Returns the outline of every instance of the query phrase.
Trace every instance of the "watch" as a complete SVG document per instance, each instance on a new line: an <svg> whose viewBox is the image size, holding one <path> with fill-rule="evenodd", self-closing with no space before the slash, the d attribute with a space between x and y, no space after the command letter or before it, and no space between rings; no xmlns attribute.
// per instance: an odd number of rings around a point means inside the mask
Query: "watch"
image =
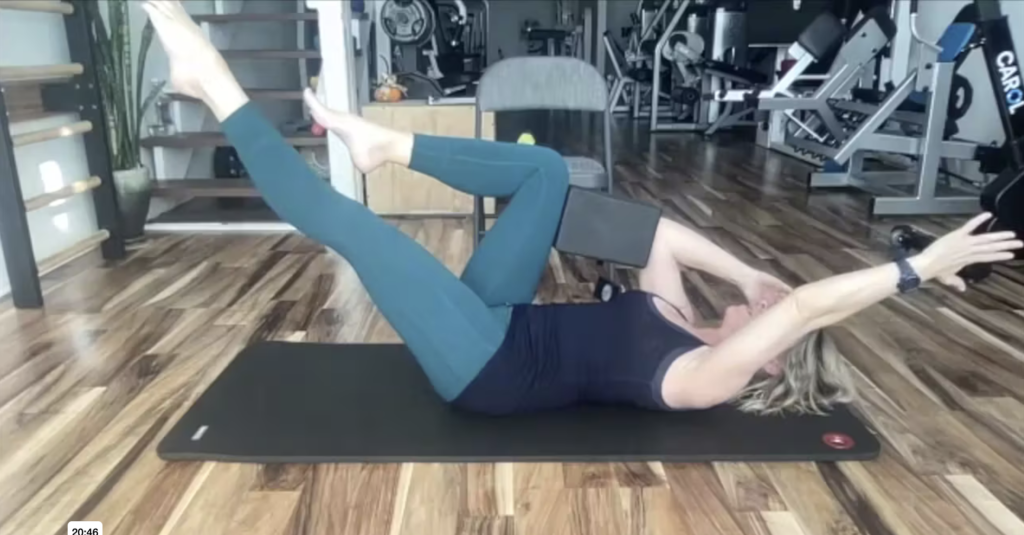
<svg viewBox="0 0 1024 535"><path fill-rule="evenodd" d="M921 278L913 268L905 255L896 255L895 261L900 273L900 275L897 287L900 293L907 293L917 289L921 283Z"/></svg>

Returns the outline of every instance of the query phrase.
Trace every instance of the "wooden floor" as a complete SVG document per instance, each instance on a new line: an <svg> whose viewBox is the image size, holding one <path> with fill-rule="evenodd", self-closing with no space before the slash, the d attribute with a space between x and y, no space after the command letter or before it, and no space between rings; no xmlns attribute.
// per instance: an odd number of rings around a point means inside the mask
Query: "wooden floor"
<svg viewBox="0 0 1024 535"><path fill-rule="evenodd" d="M833 329L847 358L857 369L862 398L857 407L884 442L881 458L868 463L710 464L515 464L257 465L161 462L154 445L243 346L260 339L327 341L397 341L345 263L300 236L167 236L155 236L125 262L109 266L87 258L48 277L46 312L21 312L0 304L0 534L58 534L70 519L103 521L107 535L180 534L481 534L676 535L975 534L1024 534L1024 274L1007 269L962 296L934 288L878 306ZM618 175L630 195L664 205L667 213L701 229L742 258L795 284L880 261L890 221L867 223L864 197L847 193L806 194L802 185L807 166L736 140L710 144L688 135L651 140L620 131ZM469 254L470 228L459 220L395 222L453 269L458 270ZM555 256L541 289L543 300L586 300L595 268L584 262ZM741 296L707 275L687 274L688 288L702 313L712 317ZM952 226L955 220L915 220L934 232Z"/></svg>

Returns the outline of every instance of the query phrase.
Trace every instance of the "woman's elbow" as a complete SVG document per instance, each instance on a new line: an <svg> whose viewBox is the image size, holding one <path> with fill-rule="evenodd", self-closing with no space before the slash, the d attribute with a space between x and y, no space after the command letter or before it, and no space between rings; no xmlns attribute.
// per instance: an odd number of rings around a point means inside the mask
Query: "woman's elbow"
<svg viewBox="0 0 1024 535"><path fill-rule="evenodd" d="M805 285L797 288L777 306L787 308L797 321L809 329L814 329L825 326L822 322L827 320L829 302L820 292Z"/></svg>

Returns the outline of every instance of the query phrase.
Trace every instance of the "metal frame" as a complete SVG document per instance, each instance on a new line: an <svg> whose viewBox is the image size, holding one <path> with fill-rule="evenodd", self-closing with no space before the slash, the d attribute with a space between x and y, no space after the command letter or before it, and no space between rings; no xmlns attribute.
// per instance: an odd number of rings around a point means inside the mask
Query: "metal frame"
<svg viewBox="0 0 1024 535"><path fill-rule="evenodd" d="M39 308L44 304L37 266L35 259L12 141L10 134L5 90L0 86L0 239L10 282L12 299L17 308Z"/></svg>
<svg viewBox="0 0 1024 535"><path fill-rule="evenodd" d="M625 58L625 53L621 51L610 37L606 31L602 38L606 53L612 63L614 79L609 90L609 103L612 114L631 114L635 118L647 117L650 113L649 107L640 105L644 95L650 93L652 85L648 83L642 83L634 79L624 70L623 63L629 63ZM666 106L660 111L669 112L670 108Z"/></svg>
<svg viewBox="0 0 1024 535"><path fill-rule="evenodd" d="M726 104L719 116L708 128L705 132L705 136L712 136L720 129L741 124L744 117L751 115L758 111L758 108L749 107L738 112L732 113L733 103L745 103L748 97L755 89L746 89L738 90L732 89L714 92L714 101ZM793 94L789 89L815 61L814 57L809 54L799 43L795 43L789 47L789 55L797 58L797 62L769 89L759 91L756 95L757 100L773 98L780 94L792 98Z"/></svg>
<svg viewBox="0 0 1024 535"><path fill-rule="evenodd" d="M652 77L650 125L651 132L704 130L707 126L706 121L702 121L700 116L706 112L700 100L695 104L697 120L689 123L682 123L666 122L662 125L659 119L661 92L661 69L663 58L662 52L667 45L670 36L678 27L683 17L690 8L691 0L682 0L673 16L663 30L654 50ZM639 99L634 99L634 117L638 119L640 106ZM709 84L707 78L701 78L702 94L707 92Z"/></svg>
<svg viewBox="0 0 1024 535"><path fill-rule="evenodd" d="M643 42L650 38L651 34L657 27L659 23L664 17L673 0L664 0L662 4L656 12L649 25L645 28L641 27L641 34L638 38L635 31L631 32L629 46L636 59L643 59L640 47ZM642 27L642 7L645 0L638 0L637 7L635 13L641 21ZM627 55L627 61L629 60Z"/></svg>
<svg viewBox="0 0 1024 535"><path fill-rule="evenodd" d="M639 83L631 77L627 75L619 61L620 59L614 44L607 32L601 37L603 46L607 54L611 60L613 71L613 78L611 87L609 90L609 106L613 113L627 113L631 110L629 93L627 93L627 88L632 91L633 98L637 98L637 94L639 90Z"/></svg>
<svg viewBox="0 0 1024 535"><path fill-rule="evenodd" d="M773 97L760 100L758 110L782 112L788 120L784 126L786 143L795 146L801 144L792 140L806 141L814 146L823 146L805 138L825 139L815 133L823 124L829 136L839 143L845 143L849 135L829 104L829 100L843 97L860 82L866 73L873 72L877 59L889 41L878 24L870 23L859 29L859 32L843 45L838 54L828 77L811 96L794 98L788 97ZM803 110L812 112L813 116L803 122L794 115L793 110ZM790 49L791 53L802 48Z"/></svg>
<svg viewBox="0 0 1024 535"><path fill-rule="evenodd" d="M92 192L98 226L110 232L110 237L102 243L101 249L104 259L120 259L126 256L124 241L122 236L116 190L113 181L113 170L111 165L104 110L98 87L98 76L93 55L91 21L85 5L88 0L72 0L76 11L64 20L71 62L83 64L84 72L70 84L75 90L80 117L96 126L93 131L83 136L89 170L89 174L105 180Z"/></svg>
<svg viewBox="0 0 1024 535"><path fill-rule="evenodd" d="M785 143L788 119L787 113L782 111L768 112L767 120L762 122L757 130L755 143L759 146L817 165L819 161L801 152L798 152ZM777 47L772 72L777 74L782 66L782 62L787 58L787 49L793 46L787 47ZM823 82L828 79L828 75L823 74L805 75L798 76L793 83L804 81L812 81Z"/></svg>
<svg viewBox="0 0 1024 535"><path fill-rule="evenodd" d="M770 89L762 90L756 95L758 99L773 98L780 94L791 98L795 98L789 88L802 77L804 72L815 62L814 57L809 54L798 43L794 43L788 50L788 54L797 59L797 63L792 66ZM744 102L752 90L747 89L743 90L728 90L716 92L713 99L718 102Z"/></svg>
<svg viewBox="0 0 1024 535"><path fill-rule="evenodd" d="M1002 14L999 0L974 0L979 16L978 30L984 35L983 48L986 65L997 108L1007 139L1007 155L1015 169L1024 169L1024 108L1019 99L1016 103L1011 102L1003 89L1004 85L1000 70L1002 61L1011 61L1019 68L1021 64L1013 40L1008 17ZM1015 95L1019 96L1024 88L1014 88L1019 90ZM1008 51L1010 56L1004 56Z"/></svg>
<svg viewBox="0 0 1024 535"><path fill-rule="evenodd" d="M95 234L109 237L100 243L104 259L119 259L125 257L125 248L121 233L116 194L113 183L103 109L100 97L92 54L90 21L84 0L72 0L73 11L65 14L65 26L71 62L82 65L82 73L63 82L49 81L42 89L44 107L51 111L78 112L81 120L91 123L93 128L80 134L83 138L90 176L102 178L99 184L91 188L99 231ZM40 280L40 270L35 258L20 179L16 163L4 90L0 85L0 234L11 287L11 297L16 308L40 308L44 305ZM101 241L91 237L85 241Z"/></svg>
<svg viewBox="0 0 1024 535"><path fill-rule="evenodd" d="M939 170L942 159L974 159L977 144L944 140L948 101L950 97L952 80L956 67L953 62L940 62L935 51L928 53L922 46L918 67L889 96L843 145L838 148L820 146L808 140L787 140L808 150L826 156L847 167L843 172L811 173L809 184L811 188L852 187L873 193L871 214L879 215L969 214L978 211L980 204L978 193L960 196L939 196L937 191ZM926 110L925 126L921 137L909 137L877 132L916 87L930 87ZM863 170L865 151L881 151L914 155L919 157L915 170L904 172L867 172ZM910 196L891 190L892 186L916 185L916 191ZM931 77L925 78L920 74L930 64Z"/></svg>

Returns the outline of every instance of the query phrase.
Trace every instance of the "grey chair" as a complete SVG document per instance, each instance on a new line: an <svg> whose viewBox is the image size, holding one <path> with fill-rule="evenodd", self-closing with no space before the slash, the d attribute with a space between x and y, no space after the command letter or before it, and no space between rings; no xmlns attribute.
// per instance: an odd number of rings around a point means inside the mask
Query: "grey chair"
<svg viewBox="0 0 1024 535"><path fill-rule="evenodd" d="M587 157L575 156L564 157L570 173L570 182L572 186L611 193L613 185L611 135L611 117L607 84L596 68L577 58L530 56L504 59L488 68L479 81L476 98L475 136L479 139L482 134L482 116L488 112L538 110L559 110L601 112L603 116L603 162ZM484 199L476 196L474 206L475 237L478 244L485 229Z"/></svg>

